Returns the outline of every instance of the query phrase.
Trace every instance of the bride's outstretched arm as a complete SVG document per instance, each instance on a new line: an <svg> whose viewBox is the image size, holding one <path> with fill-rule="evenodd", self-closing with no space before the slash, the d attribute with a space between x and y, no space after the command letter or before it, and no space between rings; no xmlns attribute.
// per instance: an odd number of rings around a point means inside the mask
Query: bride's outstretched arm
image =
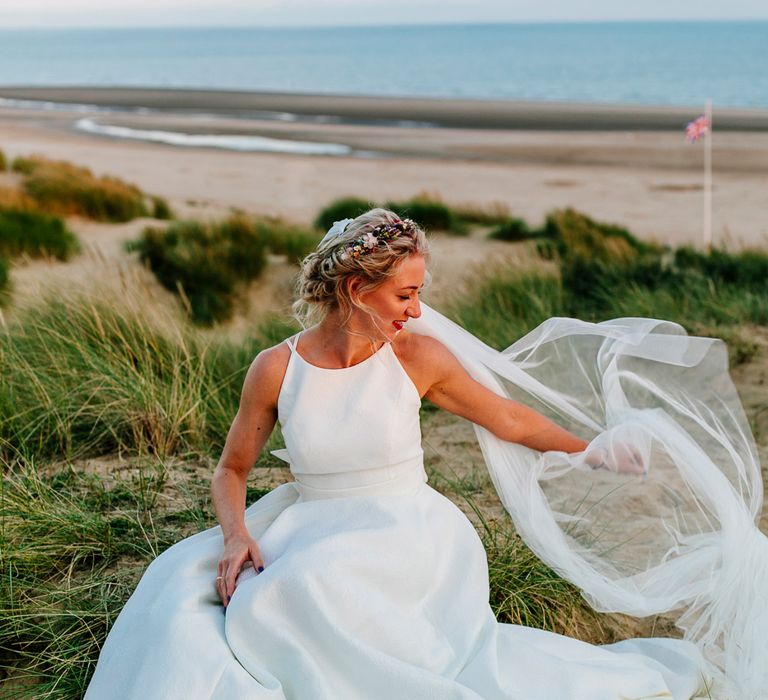
<svg viewBox="0 0 768 700"><path fill-rule="evenodd" d="M420 341L422 370L429 375L430 387L424 396L442 408L484 427L500 439L517 443L542 452L557 451L574 454L586 451L590 443L568 431L533 409L519 402L500 396L472 378L451 352L440 341L427 336ZM645 466L639 453L631 445L612 444L609 449L602 447L589 450L584 456L584 463L594 468L603 467L616 472L637 475L645 472Z"/></svg>
<svg viewBox="0 0 768 700"><path fill-rule="evenodd" d="M472 378L457 359L444 345L434 338L425 337L420 340L423 365L430 374L431 385L425 395L429 400L444 409L482 426L501 439L521 444L540 451L561 451L572 453L584 451L588 445L586 441L576 436L533 409L518 402L498 395Z"/></svg>

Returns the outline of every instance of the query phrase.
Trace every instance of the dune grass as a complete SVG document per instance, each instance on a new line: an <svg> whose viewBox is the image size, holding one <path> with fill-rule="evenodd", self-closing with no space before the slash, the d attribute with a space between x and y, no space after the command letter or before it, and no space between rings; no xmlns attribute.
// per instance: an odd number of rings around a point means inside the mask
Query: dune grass
<svg viewBox="0 0 768 700"><path fill-rule="evenodd" d="M543 232L532 230L529 226L526 221L520 218L510 218L498 223L488 234L488 238L505 241L513 242L525 240L543 235Z"/></svg>
<svg viewBox="0 0 768 700"><path fill-rule="evenodd" d="M37 209L36 202L19 188L0 186L0 210L9 210L7 209L28 211Z"/></svg>
<svg viewBox="0 0 768 700"><path fill-rule="evenodd" d="M25 175L31 175L38 162L45 159L41 156L18 156L10 163L10 170L18 174Z"/></svg>
<svg viewBox="0 0 768 700"><path fill-rule="evenodd" d="M1 256L0 257L0 306L4 305L9 301L10 283L10 264L8 260Z"/></svg>
<svg viewBox="0 0 768 700"><path fill-rule="evenodd" d="M452 205L451 208L457 218L468 223L476 224L484 226L492 226L501 225L512 218L509 207L505 204L501 202L494 202L486 205L466 204Z"/></svg>
<svg viewBox="0 0 768 700"><path fill-rule="evenodd" d="M157 196L153 196L151 199L152 207L151 214L153 218L160 220L169 220L174 218L174 214L169 204L164 198Z"/></svg>
<svg viewBox="0 0 768 700"><path fill-rule="evenodd" d="M177 222L164 229L153 227L145 229L140 239L130 244L129 250L138 251L140 260L150 268L163 286L182 295L188 302L190 316L196 322L207 326L232 316L239 288L245 283L258 277L266 265L267 241L250 219L240 214L218 223L205 223L194 221Z"/></svg>
<svg viewBox="0 0 768 700"><path fill-rule="evenodd" d="M255 219L254 224L258 235L264 239L271 253L277 255L285 255L290 263L297 264L312 251L316 248L323 235L318 229L310 229L296 225L276 217L265 217Z"/></svg>
<svg viewBox="0 0 768 700"><path fill-rule="evenodd" d="M27 207L23 196L15 197L9 194L5 188L0 188L0 306L7 304L10 300L11 284L10 273L11 259L21 256L36 258L45 257L67 260L80 249L78 240L60 218L41 213Z"/></svg>
<svg viewBox="0 0 768 700"><path fill-rule="evenodd" d="M7 257L26 255L33 257L52 257L62 260L66 260L79 250L79 244L74 234L67 228L62 219L34 211L0 208L0 255Z"/></svg>
<svg viewBox="0 0 768 700"><path fill-rule="evenodd" d="M181 330L160 327L139 314L91 299L52 299L26 312L23 319L0 337L0 363L4 368L4 381L0 387L0 437L29 456L53 458L123 450L146 450L159 455L188 448L205 434L205 404L211 390L203 354Z"/></svg>
<svg viewBox="0 0 768 700"><path fill-rule="evenodd" d="M70 699L82 696L107 633L149 561L180 538L216 524L209 496L209 476L236 411L245 370L259 350L280 341L296 328L288 317L270 317L244 341L234 344L187 323L181 314L149 312L144 303L100 292L100 297L58 294L44 299L0 330L0 468L3 480L0 496L0 673L7 672L3 697ZM488 264L460 301L441 309L491 345L503 349L551 315L576 315L592 321L626 314L676 319L694 333L733 334L728 343L737 347L742 323L768 324L764 254L669 250L637 243L627 231L588 220L572 212L549 218L547 235L537 240L549 261L536 271ZM488 554L491 605L499 620L549 629L595 642L614 641L610 620L595 614L573 586L562 580L527 549L507 519L490 519L473 503L470 485L457 482L445 488L453 500L465 499L477 516L477 529ZM235 265L257 271L263 261L246 259L247 250L281 252L295 258L315 233L276 223L238 220L223 231L195 223L191 241L159 241L165 274L188 293L176 270ZM263 467L279 463L267 452L283 444L276 429L258 462ZM108 468L91 473L78 459L99 457L116 461ZM265 492L254 484L248 491L248 504ZM181 237L188 224L174 223L168 230Z"/></svg>
<svg viewBox="0 0 768 700"><path fill-rule="evenodd" d="M550 213L543 229L536 234L536 246L543 258L553 263L552 271L523 270L507 265L490 265L470 288L470 294L453 301L450 313L454 319L495 347L503 348L550 316L568 316L596 322L612 318L637 316L662 318L680 323L689 333L723 338L728 342L732 365L749 359L756 349L742 329L749 324L768 326L768 253L756 250L733 253L721 250L704 252L685 247L674 249L640 241L624 228L595 221L571 209Z"/></svg>
<svg viewBox="0 0 768 700"><path fill-rule="evenodd" d="M427 194L420 194L412 198L405 200L391 200L384 203L384 207L393 211L403 218L409 218L417 222L426 229L447 232L457 235L466 235L469 231L468 222L460 218L453 209L436 196Z"/></svg>
<svg viewBox="0 0 768 700"><path fill-rule="evenodd" d="M8 160L3 150L0 149L0 172L4 172L8 170L9 166Z"/></svg>
<svg viewBox="0 0 768 700"><path fill-rule="evenodd" d="M467 205L449 206L438 195L422 192L408 199L400 200L390 200L378 203L351 196L334 200L319 213L315 220L314 225L325 232L335 221L347 218L354 218L371 208L379 206L392 210L403 218L410 218L417 222L428 230L435 230L458 235L468 235L471 223L486 226L501 224L509 219L509 210L503 205L498 203L484 207Z"/></svg>
<svg viewBox="0 0 768 700"><path fill-rule="evenodd" d="M191 318L198 324L210 325L230 318L245 286L260 276L267 265L267 252L286 256L289 262L297 264L316 246L321 236L317 231L294 225L277 218L252 218L242 214L235 214L226 220L218 222L181 221L164 228L150 227L145 229L141 237L127 246L129 250L138 252L140 260L150 268L164 287L180 295L187 307Z"/></svg>
<svg viewBox="0 0 768 700"><path fill-rule="evenodd" d="M332 226L335 221L347 218L355 218L368 210L377 206L375 203L358 197L350 196L346 196L335 200L321 210L318 214L314 222L314 226L322 231L326 231Z"/></svg>
<svg viewBox="0 0 768 700"><path fill-rule="evenodd" d="M46 698L81 698L107 633L149 562L178 538L178 513L158 507L158 498L167 482L164 468L140 461L132 476L113 475L109 481L66 465L48 475L41 474L38 465L21 460L1 463L3 474L2 515L3 575L0 585L0 667L10 676L3 697ZM208 506L201 492L184 504L189 512Z"/></svg>
<svg viewBox="0 0 768 700"><path fill-rule="evenodd" d="M236 412L245 371L257 352L294 331L289 319L268 318L238 345L212 336L205 337L171 312L151 315L138 299L134 304L103 294L98 298L86 295L48 296L0 333L0 364L3 368L3 381L0 385L0 439L25 457L55 459L114 453L149 454L162 457L173 454L216 454L221 450L229 425Z"/></svg>
<svg viewBox="0 0 768 700"><path fill-rule="evenodd" d="M171 218L172 213L166 201L159 197L148 197L136 186L115 177L94 175L91 170L65 161L57 161L38 156L16 157L12 164L12 169L23 176L22 187L24 193L35 202L35 206L42 211L62 216L79 216L99 221L114 222L125 222L140 217L151 216L162 219Z"/></svg>

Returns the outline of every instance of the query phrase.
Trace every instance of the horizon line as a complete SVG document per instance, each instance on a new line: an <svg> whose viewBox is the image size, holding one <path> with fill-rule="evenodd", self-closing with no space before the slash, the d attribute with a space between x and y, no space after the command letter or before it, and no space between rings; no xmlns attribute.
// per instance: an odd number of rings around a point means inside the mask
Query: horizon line
<svg viewBox="0 0 768 700"><path fill-rule="evenodd" d="M44 26L38 25L0 25L0 31L7 31L106 30L159 30L168 29L187 30L198 29L239 30L243 31L256 29L297 30L368 28L427 27L519 25L634 24L648 23L665 24L708 24L723 23L768 22L768 15L760 17L712 18L639 18L605 19L559 19L489 20L478 21L462 20L438 22L422 21L389 22L381 23L309 24L304 25L284 24L192 24L159 23L147 24L55 24Z"/></svg>

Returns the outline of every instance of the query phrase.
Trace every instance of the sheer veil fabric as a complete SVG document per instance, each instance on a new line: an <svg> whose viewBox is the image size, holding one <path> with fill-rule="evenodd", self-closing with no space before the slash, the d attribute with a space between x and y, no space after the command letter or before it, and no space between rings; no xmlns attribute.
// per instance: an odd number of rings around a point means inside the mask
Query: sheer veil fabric
<svg viewBox="0 0 768 700"><path fill-rule="evenodd" d="M746 700L768 697L768 541L756 526L762 507L763 484L755 443L737 393L729 375L726 345L720 340L690 336L676 323L644 318L621 318L595 324L568 318L551 318L503 351L495 350L423 302L421 317L408 321L409 331L434 337L446 345L474 378L498 394L527 403L591 443L586 453L538 452L500 439L478 425L473 426L495 488L524 540L539 557L580 588L595 610L641 616L673 612L686 638L700 647L714 682L713 697ZM616 450L630 445L641 454L645 475L628 475L589 467L583 459L593 449Z"/></svg>

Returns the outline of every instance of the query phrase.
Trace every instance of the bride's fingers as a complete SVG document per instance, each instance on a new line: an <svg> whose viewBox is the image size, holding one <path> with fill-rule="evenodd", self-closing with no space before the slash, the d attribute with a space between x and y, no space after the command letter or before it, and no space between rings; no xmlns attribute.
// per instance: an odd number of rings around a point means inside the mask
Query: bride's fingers
<svg viewBox="0 0 768 700"><path fill-rule="evenodd" d="M257 550L250 550L250 559L252 563L257 574L262 572L264 569L263 561L260 554Z"/></svg>
<svg viewBox="0 0 768 700"><path fill-rule="evenodd" d="M227 572L224 578L225 588L225 592L228 604L234 592L236 585L236 578L241 570L247 556L243 555L230 562Z"/></svg>
<svg viewBox="0 0 768 700"><path fill-rule="evenodd" d="M218 595L219 595L223 605L226 607L227 603L227 599L225 581L225 577L226 573L222 568L218 574L215 582Z"/></svg>

